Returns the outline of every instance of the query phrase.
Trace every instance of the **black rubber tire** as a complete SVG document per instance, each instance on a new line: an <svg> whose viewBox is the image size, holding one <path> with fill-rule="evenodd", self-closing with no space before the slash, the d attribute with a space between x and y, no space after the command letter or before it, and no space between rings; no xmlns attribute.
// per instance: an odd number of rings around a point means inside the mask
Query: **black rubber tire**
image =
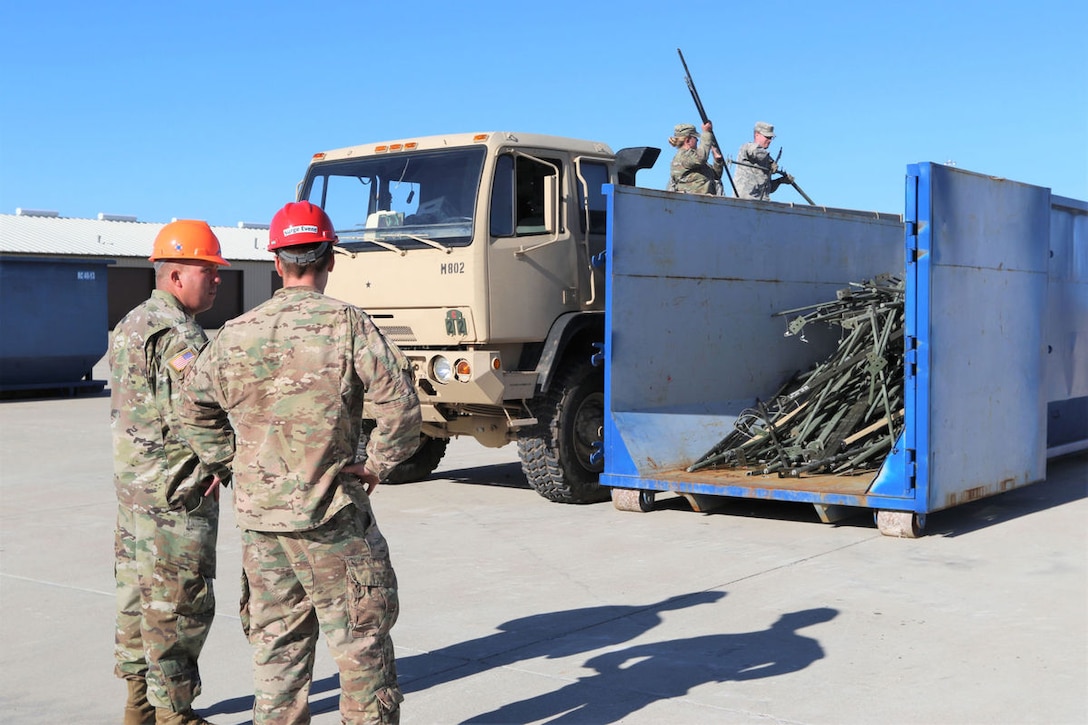
<svg viewBox="0 0 1088 725"><path fill-rule="evenodd" d="M413 455L393 468L382 483L395 484L417 482L425 479L436 469L444 456L448 443L448 439L440 438L434 438L421 434L420 446ZM364 419L355 461L365 461L367 457L366 450L370 434L374 429L376 422Z"/></svg>
<svg viewBox="0 0 1088 725"><path fill-rule="evenodd" d="M518 448L522 469L530 485L544 498L559 503L593 503L610 499L609 489L599 486L599 475L603 469L603 458L598 456L596 462L591 462L590 455L596 450L592 444L600 441L604 420L604 393L603 368L592 366L587 360L569 363L558 372L546 394L533 400L531 407L538 422L519 433Z"/></svg>

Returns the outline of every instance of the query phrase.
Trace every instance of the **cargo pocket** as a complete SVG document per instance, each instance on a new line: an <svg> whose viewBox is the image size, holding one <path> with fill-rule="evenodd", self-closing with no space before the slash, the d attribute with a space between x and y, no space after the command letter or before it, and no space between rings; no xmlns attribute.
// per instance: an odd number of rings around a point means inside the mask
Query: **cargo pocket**
<svg viewBox="0 0 1088 725"><path fill-rule="evenodd" d="M190 708L196 696L200 694L201 686L199 675L194 667L190 666L183 662L171 659L158 661L161 674L161 683L154 682L154 677L150 678L148 683L149 691L158 690L156 699L168 701L173 712L180 712Z"/></svg>
<svg viewBox="0 0 1088 725"><path fill-rule="evenodd" d="M213 580L198 573L183 570L178 572L178 598L176 606L176 613L180 616L199 618L207 617L214 612L215 602L213 588Z"/></svg>
<svg viewBox="0 0 1088 725"><path fill-rule="evenodd" d="M356 557L345 560L348 577L348 619L353 635L357 637L387 635L399 616L399 600L395 573L389 561L377 560L367 557Z"/></svg>
<svg viewBox="0 0 1088 725"><path fill-rule="evenodd" d="M387 688L380 689L375 692L375 696L378 702L378 706L380 713L380 723L392 725L399 723L399 719L400 704L404 699L402 694L398 688Z"/></svg>

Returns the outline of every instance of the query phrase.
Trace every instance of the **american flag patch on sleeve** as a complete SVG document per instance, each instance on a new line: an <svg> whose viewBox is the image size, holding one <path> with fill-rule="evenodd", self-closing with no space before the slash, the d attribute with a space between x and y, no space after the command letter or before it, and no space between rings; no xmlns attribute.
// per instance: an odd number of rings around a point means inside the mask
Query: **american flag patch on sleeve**
<svg viewBox="0 0 1088 725"><path fill-rule="evenodd" d="M186 348L184 351L177 355L169 361L169 364L175 371L180 372L184 370L196 357L196 352L191 348Z"/></svg>

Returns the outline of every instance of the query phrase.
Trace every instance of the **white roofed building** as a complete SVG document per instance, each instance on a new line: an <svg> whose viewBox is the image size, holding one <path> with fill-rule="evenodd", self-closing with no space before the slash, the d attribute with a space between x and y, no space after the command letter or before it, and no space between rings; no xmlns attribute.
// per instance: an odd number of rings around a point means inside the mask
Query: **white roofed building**
<svg viewBox="0 0 1088 725"><path fill-rule="evenodd" d="M110 329L131 309L149 296L154 286L154 272L149 257L155 237L167 222L141 222L132 217L102 214L96 219L60 217L56 212L17 210L16 214L0 214L0 255L6 258L19 257L112 260L108 268L109 325ZM274 268L273 255L267 251L268 237L267 225L240 224L236 227L212 226L213 230L220 241L223 255L231 264L220 269L221 284L214 307L196 318L206 329L217 329L225 321L267 300L281 284Z"/></svg>

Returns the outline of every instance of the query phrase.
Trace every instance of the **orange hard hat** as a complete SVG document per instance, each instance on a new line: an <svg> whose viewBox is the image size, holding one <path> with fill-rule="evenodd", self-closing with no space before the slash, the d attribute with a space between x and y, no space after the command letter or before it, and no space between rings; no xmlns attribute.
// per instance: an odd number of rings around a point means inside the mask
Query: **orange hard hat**
<svg viewBox="0 0 1088 725"><path fill-rule="evenodd" d="M221 255L220 241L206 222L197 220L176 220L164 226L156 236L150 261L199 260L210 262L223 266L231 266Z"/></svg>
<svg viewBox="0 0 1088 725"><path fill-rule="evenodd" d="M307 201L289 202L275 214L270 224L268 251L273 251L284 247L307 244L322 243L335 244L338 239L330 219L323 209Z"/></svg>

